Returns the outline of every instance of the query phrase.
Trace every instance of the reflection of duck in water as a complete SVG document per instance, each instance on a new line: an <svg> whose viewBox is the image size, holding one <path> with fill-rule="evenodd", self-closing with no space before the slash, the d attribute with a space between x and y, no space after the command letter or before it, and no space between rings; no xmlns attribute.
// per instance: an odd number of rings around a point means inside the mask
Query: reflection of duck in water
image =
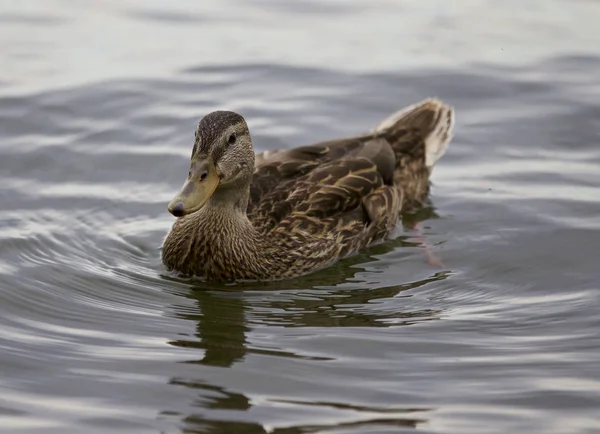
<svg viewBox="0 0 600 434"><path fill-rule="evenodd" d="M262 292L241 291L225 285L204 283L197 287L192 287L181 295L195 301L197 310L186 304L174 306L175 317L196 323L196 332L191 336L180 336L168 344L191 350L184 364L197 366L197 371L187 368L168 382L175 387L196 390L189 407L197 409L181 414L165 411L160 418L181 418L181 432L231 433L260 433L273 432L272 407L282 405L309 416L306 420L298 420L293 427L287 426L282 431L297 433L348 429L369 432L376 426L390 430L406 427L416 427L429 418L429 408L377 406L364 407L355 405L356 395L348 400L343 397L336 401L303 400L298 391L299 384L314 392L314 383L301 375L321 361L326 361L327 365L336 364L337 353L323 354L318 346L309 351L286 347L286 340L257 338L265 329L259 329L252 334L253 327L274 325L273 335L287 334L285 327L307 327L306 332L311 335L317 326L322 332L331 327L394 327L438 319L442 312L431 308L423 309L419 302L410 309L408 300L395 304L393 311L384 309L378 301L393 300L404 291L445 279L447 274L439 273L422 280L388 287L356 289L320 289L318 297L307 297L305 291L295 295L287 291L267 296ZM229 376L224 370L219 374L213 368L235 368L240 378L255 377L256 361L266 360L264 356L278 359L280 363L288 364L301 372L297 378L284 376L277 380L281 373L265 371L253 382L224 380ZM335 394L329 383L324 381L322 390L324 395ZM261 382L260 378L268 378L274 386L255 388ZM255 290L276 285L271 283L249 284ZM317 419L311 415L313 411L328 415L323 419ZM285 282L306 283L310 276ZM347 272L349 276L354 272L348 267ZM387 243L377 247L385 250ZM331 414L335 415L333 422L329 421ZM285 378L292 381L291 385L285 382ZM367 306L378 306L372 310Z"/></svg>
<svg viewBox="0 0 600 434"><path fill-rule="evenodd" d="M398 112L385 120L369 134L287 150L266 152L255 156L248 127L244 119L236 113L221 111L210 113L198 125L187 182L169 206L169 211L178 218L163 245L163 261L170 270L217 280L268 280L298 276L321 268L384 238L394 229L400 213L417 208L426 198L429 188L429 175L434 164L443 154L451 137L453 110L438 100L430 99Z"/></svg>
<svg viewBox="0 0 600 434"><path fill-rule="evenodd" d="M198 287L192 286L185 297L195 301L197 309L175 308L175 317L196 322L196 334L169 341L172 346L202 350L202 357L197 359L197 353L193 352L194 358L185 362L209 366L230 367L243 360L248 353L261 354L275 354L279 356L306 359L310 357L278 350L274 352L266 348L248 348L247 334L256 324L298 327L384 327L415 324L424 321L439 320L443 311L427 307L415 309L403 303L389 310L379 308L373 311L364 308L375 303L393 299L403 292L446 279L451 273L439 272L420 280L389 286L374 287L366 285L361 289L343 287L324 289L322 283L339 283L341 276L337 273L332 276L323 275L324 271L315 274L322 276L320 284L311 285L311 275L283 283L295 282L305 287L302 291L318 290L318 296L294 295L288 292L282 293L275 292L266 299L263 291L273 289L281 290L281 283L251 283L243 286L243 292L222 284L202 284ZM357 269L345 266L346 275L351 277ZM246 318L248 310L253 312L250 319ZM254 289L262 292L251 293Z"/></svg>

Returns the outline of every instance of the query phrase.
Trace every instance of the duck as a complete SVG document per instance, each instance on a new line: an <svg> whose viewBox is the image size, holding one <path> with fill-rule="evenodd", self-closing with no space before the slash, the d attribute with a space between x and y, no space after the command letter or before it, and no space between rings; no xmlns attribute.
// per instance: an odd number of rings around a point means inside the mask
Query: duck
<svg viewBox="0 0 600 434"><path fill-rule="evenodd" d="M416 211L426 202L429 193L431 172L435 164L444 154L452 137L455 109L436 98L429 98L393 113L368 132L350 137L330 140L289 149L273 150L255 154L247 121L234 111L214 111L203 117L197 125L188 175L181 189L168 205L168 210L176 219L162 246L162 261L167 269L185 276L194 276L210 281L268 281L298 277L326 267L375 243L384 242L394 232L402 214Z"/></svg>

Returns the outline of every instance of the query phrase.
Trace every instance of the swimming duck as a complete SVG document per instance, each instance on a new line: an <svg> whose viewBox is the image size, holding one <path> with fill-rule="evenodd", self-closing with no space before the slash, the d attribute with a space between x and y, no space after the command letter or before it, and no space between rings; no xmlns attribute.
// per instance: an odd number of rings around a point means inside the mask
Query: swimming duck
<svg viewBox="0 0 600 434"><path fill-rule="evenodd" d="M163 245L162 258L167 268L186 275L221 281L272 280L299 276L327 266L373 243L384 240L394 229L401 213L412 211L421 206L429 191L429 179L433 166L444 153L451 138L454 117L452 108L437 99L428 99L394 113L366 134L286 150L268 151L255 155L248 126L242 115L229 111L215 111L205 116L197 125L189 173L181 190L168 205L168 211L177 218Z"/></svg>

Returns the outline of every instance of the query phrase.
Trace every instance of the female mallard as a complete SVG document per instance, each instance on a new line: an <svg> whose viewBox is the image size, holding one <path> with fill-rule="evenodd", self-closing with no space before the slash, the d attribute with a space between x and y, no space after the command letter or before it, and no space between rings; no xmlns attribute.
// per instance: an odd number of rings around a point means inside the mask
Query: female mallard
<svg viewBox="0 0 600 434"><path fill-rule="evenodd" d="M288 150L268 151L255 156L248 127L243 117L233 112L217 111L206 115L198 124L187 181L167 208L178 218L164 242L162 257L166 267L188 275L198 275L213 280L269 280L298 276L329 265L337 260L386 237L395 227L400 213L418 207L428 195L430 174L434 164L443 154L451 137L454 110L437 99L429 99L400 111L386 119L370 133L350 138L334 140Z"/></svg>

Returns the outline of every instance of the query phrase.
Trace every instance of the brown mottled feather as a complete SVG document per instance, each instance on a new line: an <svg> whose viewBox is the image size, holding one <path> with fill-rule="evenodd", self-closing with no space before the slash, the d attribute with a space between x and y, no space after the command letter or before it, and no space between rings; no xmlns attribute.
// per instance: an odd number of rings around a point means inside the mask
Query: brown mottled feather
<svg viewBox="0 0 600 434"><path fill-rule="evenodd" d="M423 203L429 191L429 177L433 164L443 153L449 139L452 125L452 109L436 100L427 100L397 113L384 121L371 133L356 137L329 141L288 150L270 151L256 155L254 174L250 183L246 226L215 210L205 212L202 220L193 214L179 219L165 243L162 260L171 268L187 274L195 274L218 280L252 279L262 280L290 277L310 272L386 237L393 229L401 212L412 211Z"/></svg>

